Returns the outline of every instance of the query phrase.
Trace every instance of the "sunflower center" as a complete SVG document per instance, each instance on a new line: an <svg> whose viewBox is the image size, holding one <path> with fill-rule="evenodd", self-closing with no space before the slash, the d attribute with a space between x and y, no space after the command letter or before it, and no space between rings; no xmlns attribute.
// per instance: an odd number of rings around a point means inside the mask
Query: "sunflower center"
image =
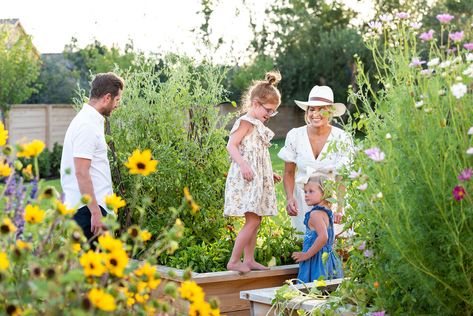
<svg viewBox="0 0 473 316"><path fill-rule="evenodd" d="M146 165L144 163L140 162L138 163L137 164L137 168L141 170L142 170L146 169Z"/></svg>
<svg viewBox="0 0 473 316"><path fill-rule="evenodd" d="M5 234L10 232L9 226L5 225L1 225L0 231Z"/></svg>
<svg viewBox="0 0 473 316"><path fill-rule="evenodd" d="M110 264L114 266L117 266L118 263L116 259L114 258L113 257L110 261Z"/></svg>
<svg viewBox="0 0 473 316"><path fill-rule="evenodd" d="M93 263L90 263L90 269L94 269L95 267Z"/></svg>

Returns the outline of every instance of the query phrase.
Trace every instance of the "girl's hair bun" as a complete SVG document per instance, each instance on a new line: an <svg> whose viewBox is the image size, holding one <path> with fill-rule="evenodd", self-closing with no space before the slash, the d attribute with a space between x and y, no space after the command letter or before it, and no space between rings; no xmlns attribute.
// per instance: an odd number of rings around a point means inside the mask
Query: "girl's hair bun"
<svg viewBox="0 0 473 316"><path fill-rule="evenodd" d="M270 85L276 86L281 80L281 76L280 72L275 70L276 71L271 71L267 73L266 72L265 79Z"/></svg>

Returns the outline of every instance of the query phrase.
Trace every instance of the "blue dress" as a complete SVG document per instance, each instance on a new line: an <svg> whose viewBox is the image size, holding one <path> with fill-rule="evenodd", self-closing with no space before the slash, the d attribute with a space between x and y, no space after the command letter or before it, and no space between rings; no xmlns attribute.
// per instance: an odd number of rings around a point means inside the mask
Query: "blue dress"
<svg viewBox="0 0 473 316"><path fill-rule="evenodd" d="M317 205L305 214L304 224L306 228L306 232L304 238L302 251L305 252L312 246L318 236L316 231L312 231L309 227L309 219L312 212L317 211L325 212L329 218L329 227L327 228L328 238L326 245L324 245L322 249L309 259L300 263L298 279L304 283L316 281L322 276L324 280L326 280L343 277L343 273L342 264L337 254L333 252L334 235L333 224L333 215L331 210L322 206ZM328 253L327 259L324 265L322 258L324 252Z"/></svg>

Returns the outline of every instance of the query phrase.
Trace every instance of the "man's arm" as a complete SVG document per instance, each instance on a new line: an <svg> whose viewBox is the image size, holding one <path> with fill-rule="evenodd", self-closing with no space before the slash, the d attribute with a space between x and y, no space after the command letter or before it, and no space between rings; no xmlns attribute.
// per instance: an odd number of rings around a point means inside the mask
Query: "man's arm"
<svg viewBox="0 0 473 316"><path fill-rule="evenodd" d="M81 195L88 194L91 198L91 202L87 205L91 213L91 232L95 235L99 234L101 229L103 228L102 218L102 214L99 206L95 196L93 185L90 174L91 159L79 158L74 157L75 175L77 179L78 184Z"/></svg>

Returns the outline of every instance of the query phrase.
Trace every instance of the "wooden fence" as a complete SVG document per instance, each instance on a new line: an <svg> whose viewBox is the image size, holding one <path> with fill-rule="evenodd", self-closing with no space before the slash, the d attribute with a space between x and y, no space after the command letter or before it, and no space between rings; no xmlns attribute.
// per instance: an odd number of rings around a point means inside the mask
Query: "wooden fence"
<svg viewBox="0 0 473 316"><path fill-rule="evenodd" d="M7 116L6 125L9 131L9 143L14 144L23 140L29 141L36 139L44 141L47 147L51 149L56 142L62 145L67 128L76 113L72 105L68 104L21 104L19 105L13 105ZM296 106L280 106L278 109L279 114L269 121L268 127L275 132L275 139L285 138L288 131L292 128L304 125L304 112ZM225 114L237 111L231 104L224 104L220 106L220 113ZM233 119L226 128L230 128L233 124Z"/></svg>
<svg viewBox="0 0 473 316"><path fill-rule="evenodd" d="M6 126L9 131L9 143L14 144L23 140L28 141L35 139L41 140L45 142L47 148L52 149L54 143L62 144L64 139L65 133L70 122L76 114L76 112L72 105L64 104L34 104L28 105L22 104L20 105L13 105L6 118Z"/></svg>

